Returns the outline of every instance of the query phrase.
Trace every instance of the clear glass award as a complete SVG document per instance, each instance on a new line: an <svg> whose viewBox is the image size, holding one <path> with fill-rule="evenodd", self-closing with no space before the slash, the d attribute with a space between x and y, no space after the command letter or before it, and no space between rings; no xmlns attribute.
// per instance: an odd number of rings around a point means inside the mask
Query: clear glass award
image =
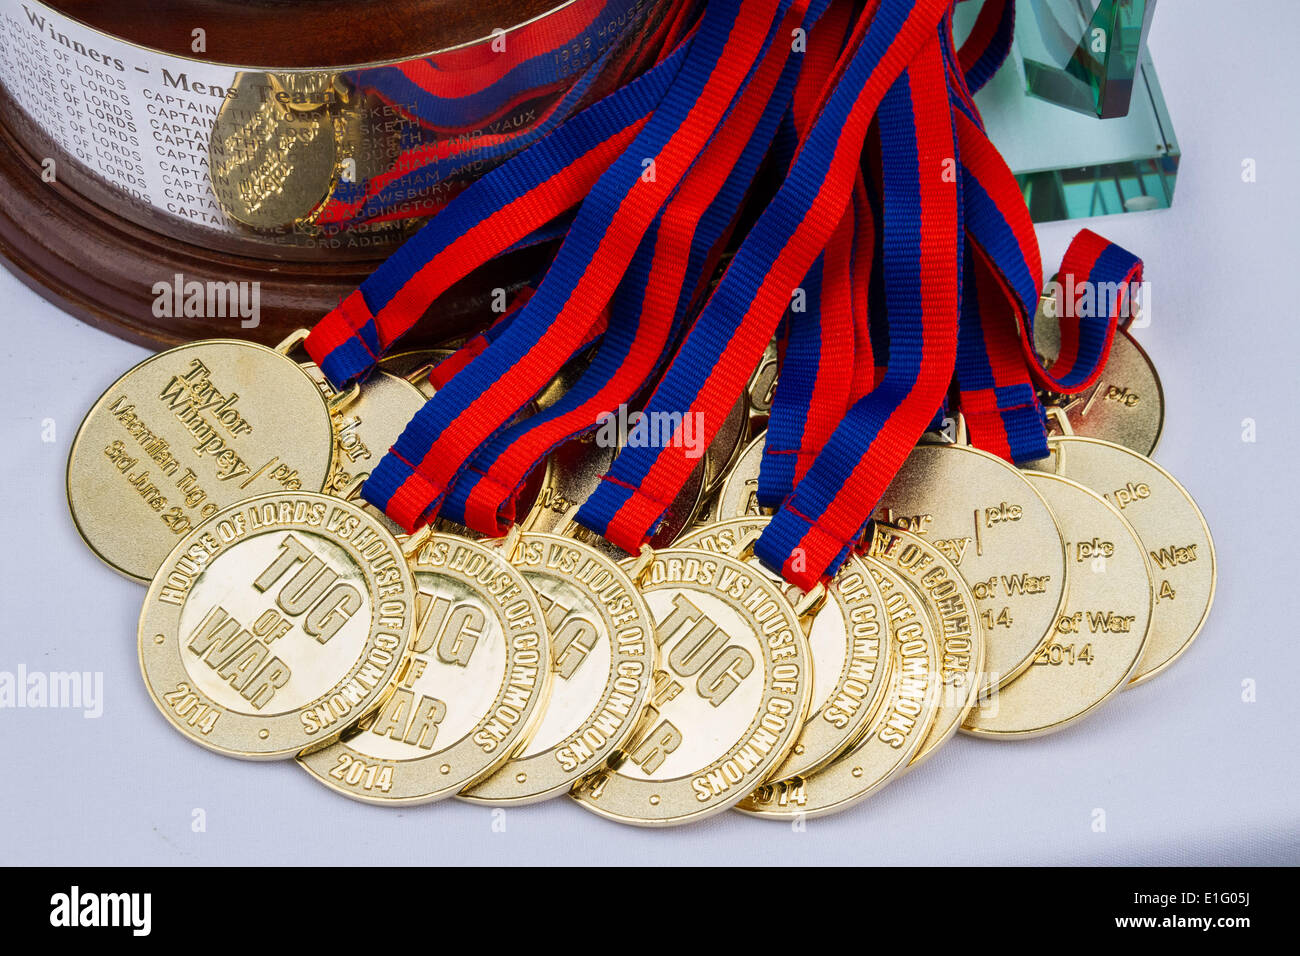
<svg viewBox="0 0 1300 956"><path fill-rule="evenodd" d="M1015 46L1006 64L976 97L989 133L1016 174L1036 222L1167 208L1172 200L1181 153L1146 44L1156 0L1017 0ZM958 5L958 41L973 21L977 5Z"/></svg>

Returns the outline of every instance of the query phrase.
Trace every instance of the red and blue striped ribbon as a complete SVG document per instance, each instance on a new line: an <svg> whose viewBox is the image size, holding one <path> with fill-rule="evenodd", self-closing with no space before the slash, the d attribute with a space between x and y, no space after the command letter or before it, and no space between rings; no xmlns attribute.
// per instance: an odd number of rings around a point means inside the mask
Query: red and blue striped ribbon
<svg viewBox="0 0 1300 956"><path fill-rule="evenodd" d="M848 407L854 382L855 356L854 268L857 198L849 203L835 232L798 289L778 332L779 377L770 408L756 494L760 506L778 507L802 477ZM801 72L793 101L782 129L783 143L779 160L787 171L819 110L836 71L852 26L849 4L837 7L838 17L827 18L809 38L810 53Z"/></svg>
<svg viewBox="0 0 1300 956"><path fill-rule="evenodd" d="M664 62L578 115L548 136L474 183L376 269L359 288L316 324L306 342L307 351L337 389L373 372L379 359L415 324L436 298L459 279L579 204L614 161L636 137L679 74L694 38L690 38Z"/></svg>
<svg viewBox="0 0 1300 956"><path fill-rule="evenodd" d="M799 73L799 61L783 38L796 26L811 29L827 6L827 0L792 4L760 63L718 132L642 242L612 303L610 325L588 369L561 399L545 411L508 428L486 445L458 479L441 513L484 533L502 533L512 523L518 491L532 469L556 446L596 426L607 411L629 401L646 385L688 316L722 248L767 149Z"/></svg>
<svg viewBox="0 0 1300 956"><path fill-rule="evenodd" d="M958 53L958 62L968 93L978 92L994 75L1010 53L1014 40L1016 0L985 0L969 35Z"/></svg>
<svg viewBox="0 0 1300 956"><path fill-rule="evenodd" d="M961 160L964 214L973 268L966 279L968 294L964 299L957 376L961 405L973 444L1017 463L1041 459L1047 454L1046 431L1036 386L1071 395L1095 382L1105 364L1119 317L1130 300L1132 284L1141 280L1141 260L1086 229L1073 239L1059 273L1081 296L1060 310L1061 350L1050 371L1042 368L1035 352L1033 324L1042 270L1034 228L1015 177L981 128L963 112L955 111ZM1084 291L1117 288L1114 297L1087 297Z"/></svg>
<svg viewBox="0 0 1300 956"><path fill-rule="evenodd" d="M750 0L742 5L738 0L716 0L706 7L686 61L633 143L616 158L591 189L543 282L503 335L441 389L414 418L366 483L363 494L405 528L415 528L436 513L449 488L474 451L508 422L552 378L586 333L594 316L608 302L651 223L718 128L720 122L782 18L788 2Z"/></svg>
<svg viewBox="0 0 1300 956"><path fill-rule="evenodd" d="M647 413L697 416L705 440L710 440L738 396L772 335L794 289L829 240L850 198L866 131L881 99L922 50L932 49L940 85L946 95L937 43L937 27L948 6L938 0L880 0L860 18L841 73L780 189L752 227L648 404ZM630 448L623 451L595 493L579 510L578 521L627 550L634 551L648 538L694 465L679 441L660 449ZM834 562L834 554L825 557L825 567Z"/></svg>
<svg viewBox="0 0 1300 956"><path fill-rule="evenodd" d="M1075 392L1094 382L1142 267L1136 258L1086 231L1072 244L1060 273L1065 288L1085 290L1064 303L1060 355L1049 370L1033 357L1033 318L1041 272L1036 236L1014 177L988 141L972 95L1007 53L1010 0L990 0L961 51L953 49L949 0L867 0L862 8L820 0L709 0L697 17L679 13L666 32L681 43L645 75L566 121L466 190L314 329L307 348L337 387L362 378L449 285L510 247L564 237L554 260L529 294L434 373L439 388L372 474L363 494L409 530L441 513L486 533L500 533L513 521L517 490L542 457L644 390L666 364L644 411L677 423L667 446L625 448L577 519L629 552L648 540L697 462L681 436L687 415L706 445L730 411L779 323L783 327L782 370L760 482L761 500L778 510L754 548L761 560L805 588L833 573L855 544L883 492L924 429L943 413L953 376L976 443L1018 461L1040 448L1044 427L1034 385ZM546 411L519 420L519 414L571 356L594 345L595 356L574 387ZM744 203L763 166L784 180L757 217ZM707 279L734 230L744 237L722 278L706 298ZM797 25L819 46L802 56L786 38ZM788 312L791 292L801 282L811 311ZM1108 280L1119 290L1109 298L1085 295Z"/></svg>
<svg viewBox="0 0 1300 956"><path fill-rule="evenodd" d="M1061 394L1076 394L1094 385L1101 374L1117 328L1127 327L1135 317L1135 306L1143 275L1143 262L1139 257L1085 228L1076 236L1067 249L1056 281L1068 299L1056 305L1061 329L1061 348L1051 367L1044 370L1035 359L1032 366L1042 387ZM1026 334L1032 354L1032 326Z"/></svg>
<svg viewBox="0 0 1300 956"><path fill-rule="evenodd" d="M941 174L944 160L953 157L955 146L937 30L923 51L893 85L881 104L879 117L882 200L880 267L884 294L882 327L887 328L888 367L879 384L852 406L804 478L767 527L754 548L759 558L805 589L833 573L855 545L875 505L941 403L954 367L960 291L960 208L956 181Z"/></svg>
<svg viewBox="0 0 1300 956"><path fill-rule="evenodd" d="M806 298L804 308L787 312L788 337L781 356L780 373L772 401L756 493L760 506L777 507L791 494L849 407L854 377L855 316L852 289L852 261L855 225L854 208L851 202L834 234L801 286Z"/></svg>
<svg viewBox="0 0 1300 956"><path fill-rule="evenodd" d="M963 297L956 376L960 404L973 444L1016 463L1041 459L1047 452L1044 416L1036 385L1068 393L1080 390L1099 375L1109 352L1116 316L1069 310L1061 316L1062 352L1050 372L1042 369L1035 353L1033 324L1042 269L1036 234L1017 180L986 134L972 94L986 80L975 64L1003 61L1014 25L1014 3L989 2L982 9L970 37L959 53L952 52L950 32L945 47L958 137L967 249L964 253ZM1061 272L1072 277L1077 268L1087 274L1105 250L1096 280L1117 279L1126 290L1135 276L1140 279L1140 263L1132 255L1085 230L1073 242Z"/></svg>
<svg viewBox="0 0 1300 956"><path fill-rule="evenodd" d="M618 0L596 10L591 3L571 4L547 17L545 35L530 28L503 35L501 48L488 42L400 65L368 69L351 75L352 84L416 121L401 129L401 150L389 169L362 182L340 182L316 218L317 225L327 227L428 216L444 206L475 177L551 132L587 103L597 89L610 87L626 69L635 69L656 55L664 56L692 4L676 0L629 45L620 35L639 6ZM513 129L506 123L510 111L530 102L537 113ZM590 58L594 49L596 58L585 66L577 63Z"/></svg>

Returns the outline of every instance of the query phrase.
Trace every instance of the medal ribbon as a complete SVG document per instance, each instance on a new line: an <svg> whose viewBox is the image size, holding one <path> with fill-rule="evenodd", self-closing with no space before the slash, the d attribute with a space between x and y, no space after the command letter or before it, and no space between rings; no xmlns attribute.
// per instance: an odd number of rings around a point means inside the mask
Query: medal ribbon
<svg viewBox="0 0 1300 956"><path fill-rule="evenodd" d="M933 74L944 97L942 111L946 114L946 91L936 29L947 8L947 3L880 0L859 20L844 68L780 188L745 239L648 404L647 414L697 415L705 441L710 440L733 405L773 333L794 289L829 241L851 196L866 131L882 99L902 72L919 56L922 72ZM626 448L592 497L579 509L578 520L628 551L635 551L654 529L694 465L679 440L661 449ZM955 222L955 185L942 184L953 196L951 222ZM952 156L951 134L941 155ZM914 163L915 187L922 179ZM955 314L956 289L951 294Z"/></svg>
<svg viewBox="0 0 1300 956"><path fill-rule="evenodd" d="M880 269L884 302L880 310L888 320L887 369L877 386L853 404L809 470L759 538L754 553L789 580L806 589L835 571L858 539L873 507L940 405L954 368L959 297L960 211L956 178L941 175L944 160L953 157L955 148L942 55L936 29L924 51L890 89L881 104L879 117L882 194Z"/></svg>
<svg viewBox="0 0 1300 956"><path fill-rule="evenodd" d="M368 481L364 494L404 527L415 528L436 513L447 491L469 455L508 421L553 377L583 338L594 316L608 302L649 226L717 130L720 121L779 25L788 3L746 3L730 0L708 4L684 65L632 145L609 166L587 196L555 260L535 294L499 338L433 397L413 420Z"/></svg>
<svg viewBox="0 0 1300 956"><path fill-rule="evenodd" d="M682 67L692 41L688 40L662 63L585 111L511 160L477 180L374 271L359 288L316 324L306 342L307 351L338 390L372 372L378 361L423 314L430 304L456 281L580 203L609 165L636 137Z"/></svg>
<svg viewBox="0 0 1300 956"><path fill-rule="evenodd" d="M796 26L811 28L826 7L826 0L818 0L807 10L807 0L792 4L759 65L718 132L642 242L612 303L610 325L592 362L572 388L552 408L512 426L488 443L458 480L441 513L483 533L502 534L513 521L517 493L528 475L554 447L597 425L608 410L628 401L640 391L660 364L711 269L775 131L798 72L787 37Z"/></svg>
<svg viewBox="0 0 1300 956"><path fill-rule="evenodd" d="M1010 53L1014 39L1016 0L985 0L969 35L958 54L960 70L967 92L971 94L979 91L997 71ZM945 35L951 37L950 28Z"/></svg>
<svg viewBox="0 0 1300 956"><path fill-rule="evenodd" d="M957 376L960 406L967 421L973 445L1018 463L1044 458L1047 452L1043 413L1035 386L1070 395L1093 385L1104 367L1118 322L1131 303L1133 284L1141 281L1142 265L1137 257L1088 230L1080 231L1067 250L1058 276L1075 295L1059 307L1061 350L1050 369L1043 369L1035 352L1033 324L1042 269L1033 225L1014 176L980 127L962 111L956 111L968 249Z"/></svg>
<svg viewBox="0 0 1300 956"><path fill-rule="evenodd" d="M730 411L784 314L788 338L759 489L765 505L780 507L754 548L759 558L805 589L833 572L857 541L881 494L945 399L954 372L975 443L1020 459L1044 441L1035 381L1068 394L1095 381L1142 264L1086 230L1073 243L1059 274L1066 289L1059 358L1045 371L1034 358L1032 325L1041 268L1033 228L1013 176L989 142L971 96L1005 57L1013 22L1010 0L987 3L967 44L953 51L949 1L869 0L852 20L848 3L826 10L826 0L749 2L712 0L694 22L679 15L669 32L684 39L658 65L622 89L578 114L467 189L312 332L308 348L337 387L364 376L449 284L506 249L563 234L563 245L535 290L434 373L438 389L368 480L364 495L409 530L444 511L484 533L501 533L514 519L515 494L531 470L557 445L589 429L644 387L677 347L645 409L673 423L671 440L657 448L627 447L578 514L578 521L631 553L647 540L698 462L681 439L687 414L707 444ZM749 229L722 277L695 315L709 272L742 214L742 201L764 158L786 177ZM595 357L574 388L543 413L509 424L570 357L595 342ZM791 57L786 32L800 23L820 37L816 54ZM801 280L812 311L790 310L791 292ZM1107 280L1117 293L1102 300L1086 292Z"/></svg>
<svg viewBox="0 0 1300 956"><path fill-rule="evenodd" d="M1007 54L1014 29L1014 3L986 3L963 49L954 56L950 42L945 44L959 145L966 240L962 309L956 377L960 403L973 444L1016 463L1041 459L1047 452L1043 412L1035 385L1070 395L1095 381L1106 361L1118 315L1125 305L1131 283L1140 280L1140 261L1085 229L1075 238L1063 262L1061 277L1090 276L1083 282L1115 281L1123 292L1110 303L1069 303L1061 313L1061 352L1050 371L1043 370L1035 352L1033 322L1042 270L1036 234L1017 181L987 136L972 94L988 78L981 63L996 67Z"/></svg>
<svg viewBox="0 0 1300 956"><path fill-rule="evenodd" d="M857 197L847 206L837 229L798 289L783 321L784 337L778 349L779 374L770 409L756 496L761 506L776 507L787 497L839 422L850 401L855 369L855 307L863 308L865 303L855 301L853 260L855 255ZM842 15L825 23L824 35L810 37L810 54L803 68L783 133L791 142L781 151L787 170L811 126L837 66L850 26L848 4L834 8Z"/></svg>

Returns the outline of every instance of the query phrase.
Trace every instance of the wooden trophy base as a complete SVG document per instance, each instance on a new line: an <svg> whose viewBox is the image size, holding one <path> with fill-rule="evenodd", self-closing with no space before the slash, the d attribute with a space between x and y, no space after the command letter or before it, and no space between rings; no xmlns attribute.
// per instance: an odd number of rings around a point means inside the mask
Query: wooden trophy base
<svg viewBox="0 0 1300 956"><path fill-rule="evenodd" d="M310 327L356 288L376 265L376 261L304 262L245 257L205 249L144 228L97 206L66 187L42 181L41 170L0 121L0 260L28 287L81 320L130 341L157 349L196 339L217 336L242 337L273 346L297 328ZM244 328L233 318L216 325L212 319L154 315L152 284L141 277L168 279L177 274L202 282L258 282L260 290L260 318L257 327ZM413 345L431 345L449 341L484 323L490 312L492 286L512 287L503 277L528 275L542 261L537 250L523 250L501 259L492 276L473 275L454 286L438 301L436 319L428 315L413 333Z"/></svg>
<svg viewBox="0 0 1300 956"><path fill-rule="evenodd" d="M18 90L41 98L35 123L66 120L63 103L53 92L62 78L92 92L75 139L89 156L119 146L110 121L123 115L118 96L129 78L147 75L157 90L203 106L204 84L193 83L203 66L196 60L165 60L173 74L189 71L183 90L168 81L158 61L133 61L117 39L116 55L78 31L94 30L178 57L190 56L191 25L208 24L211 44L204 55L214 63L265 64L273 59L282 68L382 62L487 36L496 24L522 23L560 5L560 0L487 0L472 7L454 0L166 0L154 5L124 0L40 0L41 27L30 10L8 34L11 90L0 84L0 257L27 286L84 321L152 349L204 337L243 337L273 345L298 328L309 327L351 293L395 246L392 242L362 258L279 250L266 244L233 244L228 231L207 248L204 230L180 231L152 208L126 215L105 200L95 176L31 136L31 102L20 109ZM411 335L416 346L445 343L489 322L495 289L512 290L544 264L550 245L510 253L449 289ZM153 287L178 277L187 283L257 283L259 304L257 325L244 326L240 316L185 316L183 308L161 308ZM129 105L136 149L147 157L157 148L154 102L146 98ZM31 70L58 70L29 82ZM72 17L53 26L52 11ZM37 49L44 49L48 67L37 64ZM44 176L53 158L58 176ZM28 40L14 40L25 29Z"/></svg>

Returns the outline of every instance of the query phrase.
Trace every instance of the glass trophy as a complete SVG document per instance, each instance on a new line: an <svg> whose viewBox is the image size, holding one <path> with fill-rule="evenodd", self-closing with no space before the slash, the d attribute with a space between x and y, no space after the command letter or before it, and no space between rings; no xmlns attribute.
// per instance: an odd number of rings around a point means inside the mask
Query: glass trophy
<svg viewBox="0 0 1300 956"><path fill-rule="evenodd" d="M1146 44L1156 0L1017 0L1014 50L1001 70L976 97L989 134L1015 172L1034 220L1040 222L1166 208L1171 204L1181 154ZM957 38L960 43L973 22L977 3L957 6Z"/></svg>

